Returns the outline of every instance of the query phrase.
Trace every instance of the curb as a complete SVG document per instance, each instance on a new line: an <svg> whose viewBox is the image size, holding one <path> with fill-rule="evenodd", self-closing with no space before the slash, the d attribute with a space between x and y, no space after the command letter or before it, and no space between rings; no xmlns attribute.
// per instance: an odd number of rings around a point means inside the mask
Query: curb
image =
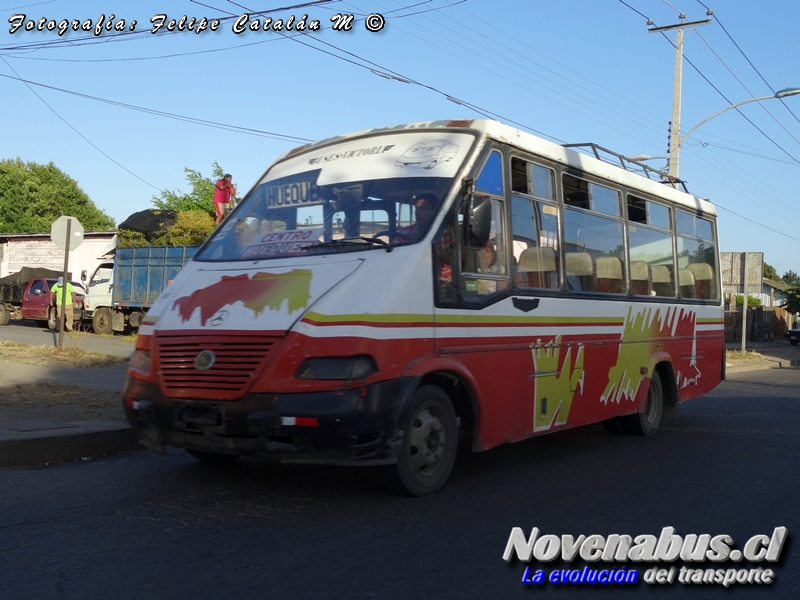
<svg viewBox="0 0 800 600"><path fill-rule="evenodd" d="M726 373L732 373L752 371L757 370L778 369L782 369L800 367L800 360L780 360L766 359L750 364L726 365Z"/></svg>
<svg viewBox="0 0 800 600"><path fill-rule="evenodd" d="M38 437L27 439L12 439L0 441L0 468L37 466L55 462L70 461L90 457L96 457L139 449L140 447L133 428L127 426L90 432L59 435L48 437Z"/></svg>

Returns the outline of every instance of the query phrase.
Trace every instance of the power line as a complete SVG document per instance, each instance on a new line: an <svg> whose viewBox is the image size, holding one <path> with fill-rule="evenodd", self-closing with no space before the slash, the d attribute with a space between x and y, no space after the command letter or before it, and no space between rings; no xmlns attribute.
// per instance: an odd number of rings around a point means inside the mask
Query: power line
<svg viewBox="0 0 800 600"><path fill-rule="evenodd" d="M25 82L28 89L58 117L64 123L85 141L109 160L144 183L163 193L162 189L144 179L114 159L87 138L67 121L26 82L18 74L7 62L4 57L0 56L6 66L14 72L19 80Z"/></svg>
<svg viewBox="0 0 800 600"><path fill-rule="evenodd" d="M740 218L782 236L792 240L800 242L800 238L794 237L767 226L754 220L744 216L721 205L715 202L715 206Z"/></svg>
<svg viewBox="0 0 800 600"><path fill-rule="evenodd" d="M630 129L632 117L630 111L623 113L613 109L599 106L596 96L590 98L581 90L585 87L562 77L580 89L576 91L549 77L537 73L525 65L477 41L472 41L469 46L461 44L456 40L442 36L439 29L446 29L458 35L463 39L463 30L465 28L486 37L484 33L460 22L449 15L448 19L453 21L461 27L462 31L457 31L440 22L436 23L437 31L416 22L415 25L433 33L466 50L482 57L492 63L509 71L513 74L532 82L531 78L522 73L508 67L506 63L512 63L536 74L557 86L565 87L569 92L569 96L564 97L563 93L545 85L538 79L535 83L537 87L533 89L522 84L517 80L502 76L498 72L466 59L463 54L459 54L432 42L429 36L420 36L397 27L408 34L442 51L450 54L472 65L487 71L527 91L563 106L565 100L594 112L607 119L612 120L627 128L623 130L608 126L617 131L626 135L631 135ZM503 58L505 62L499 62L477 52L474 47L483 48ZM544 88L560 95L558 101L541 92ZM491 40L497 45L506 50L513 50L496 40ZM608 113L626 118L624 121L610 117ZM587 100L587 104L577 100L572 96L579 96ZM572 110L589 118L594 118L573 108ZM624 110L622 106L612 101L611 103ZM640 123L641 127L648 127L648 124Z"/></svg>
<svg viewBox="0 0 800 600"><path fill-rule="evenodd" d="M155 56L146 56L105 59L62 59L39 57L18 56L10 55L6 57L18 60L27 60L51 62L93 63L114 62L126 62L137 61L156 60L194 55L220 52L248 47L266 43L277 42L284 41L280 38L273 38L239 45L220 48Z"/></svg>
<svg viewBox="0 0 800 600"><path fill-rule="evenodd" d="M390 79L395 79L402 82L416 85L432 91L459 105L462 105L488 118L496 118L521 127L525 129L562 143L563 141L549 134L542 132L522 123L456 97L427 84L415 80L341 48L318 38L313 38L315 42L326 45L367 64L363 64L305 42L298 38L288 38L293 41L338 59L368 70L374 74ZM383 72L379 72L366 65L372 65Z"/></svg>
<svg viewBox="0 0 800 600"><path fill-rule="evenodd" d="M755 66L739 45L733 38L724 25L718 15L715 14L716 20L724 32L737 49L771 91L774 95L776 92L774 89ZM780 99L781 103L794 118L800 123L800 119L785 102L784 99ZM710 10L704 3L699 0L696 1L708 10Z"/></svg>
<svg viewBox="0 0 800 600"><path fill-rule="evenodd" d="M720 149L741 154L755 157L774 162L776 162L793 166L800 166L797 163L787 160L776 158L772 156L761 154L754 152L750 152L729 147L714 143L704 141L701 145Z"/></svg>
<svg viewBox="0 0 800 600"><path fill-rule="evenodd" d="M713 48L700 31L696 31L697 35L701 38L714 55L732 75L753 98L755 95L733 71L722 58ZM769 110L763 103L759 102L758 104L795 142L800 143L800 142Z"/></svg>
<svg viewBox="0 0 800 600"><path fill-rule="evenodd" d="M260 136L287 142L311 142L311 139L273 132L244 127L207 120L133 105L69 90L4 74L0 74L1 77L52 90L73 95L91 100L146 113L205 126L223 129L241 133Z"/></svg>
<svg viewBox="0 0 800 600"><path fill-rule="evenodd" d="M738 106L732 106L741 116L774 145L795 162L800 164L800 162L779 144L768 135L760 128L748 117L742 112ZM730 101L686 55L684 55L683 59L717 92L728 104L733 105L734 103ZM661 31L663 37L675 48L675 43Z"/></svg>

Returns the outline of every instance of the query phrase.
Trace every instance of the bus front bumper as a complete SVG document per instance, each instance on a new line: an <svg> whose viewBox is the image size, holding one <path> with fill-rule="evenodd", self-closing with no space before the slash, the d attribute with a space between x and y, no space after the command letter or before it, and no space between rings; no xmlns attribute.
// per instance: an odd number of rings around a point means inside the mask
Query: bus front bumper
<svg viewBox="0 0 800 600"><path fill-rule="evenodd" d="M123 406L127 417L143 445L159 453L166 453L166 445L215 454L263 457L283 462L327 464L387 464L395 462L400 440L398 433L401 414L419 383L419 378L402 378L357 388L327 392L287 394L251 394L233 402L197 401L164 397L159 386L129 376L123 391Z"/></svg>

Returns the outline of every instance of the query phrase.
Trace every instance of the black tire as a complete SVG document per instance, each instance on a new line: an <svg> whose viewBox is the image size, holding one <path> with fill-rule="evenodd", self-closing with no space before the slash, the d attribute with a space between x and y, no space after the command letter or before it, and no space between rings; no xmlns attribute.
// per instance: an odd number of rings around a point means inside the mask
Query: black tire
<svg viewBox="0 0 800 600"><path fill-rule="evenodd" d="M8 324L10 320L10 312L3 303L0 303L0 327Z"/></svg>
<svg viewBox="0 0 800 600"><path fill-rule="evenodd" d="M49 307L47 314L47 318L46 325L49 330L54 331L58 330L58 324L57 311L55 307Z"/></svg>
<svg viewBox="0 0 800 600"><path fill-rule="evenodd" d="M643 411L634 414L621 417L624 427L630 434L649 436L655 434L659 427L663 412L664 392L662 385L660 376L657 371L653 371L650 382L646 403Z"/></svg>
<svg viewBox="0 0 800 600"><path fill-rule="evenodd" d="M92 324L93 329L96 334L107 334L112 333L112 324L111 313L108 308L100 308L93 311Z"/></svg>
<svg viewBox="0 0 800 600"><path fill-rule="evenodd" d="M129 323L130 327L134 329L138 329L141 325L141 321L144 315L143 312L135 311L129 314Z"/></svg>
<svg viewBox="0 0 800 600"><path fill-rule="evenodd" d="M790 344L793 346L796 346L798 344L798 340L790 340Z"/></svg>
<svg viewBox="0 0 800 600"><path fill-rule="evenodd" d="M402 433L403 437L396 462L389 470L390 482L397 490L413 496L420 496L433 493L443 487L450 475L456 458L458 439L458 433L455 413L449 397L441 388L427 384L416 391L409 404L406 420L402 425Z"/></svg>
<svg viewBox="0 0 800 600"><path fill-rule="evenodd" d="M759 328L759 329L756 330L756 341L761 342L765 341L764 340L764 334L763 330Z"/></svg>
<svg viewBox="0 0 800 600"><path fill-rule="evenodd" d="M232 464L238 460L239 456L237 455L219 454L191 449L186 449L187 453L196 459L209 464L215 464L219 465L226 464Z"/></svg>

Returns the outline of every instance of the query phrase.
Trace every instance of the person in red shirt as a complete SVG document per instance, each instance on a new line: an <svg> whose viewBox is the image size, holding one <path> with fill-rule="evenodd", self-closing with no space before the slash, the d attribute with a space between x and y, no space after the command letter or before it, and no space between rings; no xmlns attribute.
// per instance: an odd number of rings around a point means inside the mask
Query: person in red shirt
<svg viewBox="0 0 800 600"><path fill-rule="evenodd" d="M216 213L216 224L220 223L230 211L231 207L231 200L235 195L236 192L235 187L232 183L232 175L226 173L224 177L216 182L215 187L213 200Z"/></svg>

